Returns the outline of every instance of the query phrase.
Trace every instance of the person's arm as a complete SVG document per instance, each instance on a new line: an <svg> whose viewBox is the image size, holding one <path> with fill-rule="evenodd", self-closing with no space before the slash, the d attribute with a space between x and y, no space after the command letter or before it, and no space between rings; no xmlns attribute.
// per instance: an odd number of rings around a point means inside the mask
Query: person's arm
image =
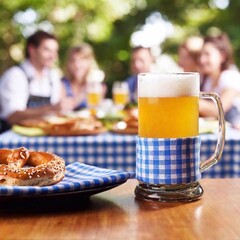
<svg viewBox="0 0 240 240"><path fill-rule="evenodd" d="M66 86L62 83L64 82L61 82L60 89L61 94L59 105L60 103L60 107L62 111L70 111L74 109L76 105L76 104L73 97L68 96L66 89Z"/></svg>
<svg viewBox="0 0 240 240"><path fill-rule="evenodd" d="M212 101L201 99L200 98L199 106L199 110L200 116L205 117L212 117L217 118L218 114L218 112L214 102ZM233 106L233 102L236 96L239 94L238 91L231 89L227 89L225 90L224 90L221 96L220 96L224 112L228 112L231 108Z"/></svg>
<svg viewBox="0 0 240 240"><path fill-rule="evenodd" d="M25 110L20 111L16 111L9 115L7 119L8 123L12 125L15 124L16 124L23 120L31 118L39 118L46 115L53 114L57 114L60 112L61 108L60 104L55 104L57 105L52 105L44 106L36 108L29 108Z"/></svg>

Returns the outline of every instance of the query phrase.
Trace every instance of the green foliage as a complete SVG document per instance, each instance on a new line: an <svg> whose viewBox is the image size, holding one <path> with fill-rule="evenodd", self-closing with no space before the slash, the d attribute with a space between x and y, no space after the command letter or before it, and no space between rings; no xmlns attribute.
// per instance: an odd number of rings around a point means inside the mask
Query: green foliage
<svg viewBox="0 0 240 240"><path fill-rule="evenodd" d="M240 42L239 14L240 0L230 0L229 7L223 10L212 6L213 0L123 0L47 0L1 0L0 5L0 32L1 36L0 41L0 72L22 59L21 52L24 46L25 38L28 30L35 27L52 26L60 41L60 66L63 66L67 50L73 45L78 44L83 41L90 43L94 48L97 60L101 68L105 71L107 84L111 87L112 82L116 80L124 80L129 74L129 63L130 37L133 32L138 29L145 23L145 19L153 12L159 11L163 17L174 24L174 35L163 43L161 47L163 51L170 54L176 59L177 48L182 40L189 35L204 35L217 28L228 33L232 41L235 52L235 56L238 64L240 64L239 58ZM27 17L27 24L16 20L16 16L25 13L27 9L32 9L36 14L35 19L31 21L31 16ZM160 30L155 34L162 34Z"/></svg>

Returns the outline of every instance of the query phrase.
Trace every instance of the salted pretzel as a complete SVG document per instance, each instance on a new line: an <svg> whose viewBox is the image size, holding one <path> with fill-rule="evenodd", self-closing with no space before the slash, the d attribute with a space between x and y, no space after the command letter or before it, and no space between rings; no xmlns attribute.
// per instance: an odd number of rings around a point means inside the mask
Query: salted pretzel
<svg viewBox="0 0 240 240"><path fill-rule="evenodd" d="M14 186L12 185L25 186L45 186L54 184L58 182L63 179L65 171L65 164L64 160L60 157L54 154L46 152L40 152L28 151L28 149L23 147L16 149L0 149L0 185L7 185Z"/></svg>

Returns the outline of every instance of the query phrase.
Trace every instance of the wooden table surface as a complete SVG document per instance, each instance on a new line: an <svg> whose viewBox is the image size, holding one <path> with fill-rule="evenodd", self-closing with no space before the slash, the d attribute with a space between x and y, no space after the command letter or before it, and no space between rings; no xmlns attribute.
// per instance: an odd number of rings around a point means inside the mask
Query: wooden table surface
<svg viewBox="0 0 240 240"><path fill-rule="evenodd" d="M0 239L72 239L113 239L185 239L189 240L194 239L240 239L240 179L204 179L200 182L205 191L202 199L191 203L166 203L148 202L136 200L134 196L134 189L136 184L136 180L129 180L120 186L110 190L93 196L88 200L79 198L59 209L57 205L42 209L43 205L40 201L39 208L31 209L22 205L18 208L7 206L8 209L4 209L0 210ZM23 201L18 204L24 204Z"/></svg>

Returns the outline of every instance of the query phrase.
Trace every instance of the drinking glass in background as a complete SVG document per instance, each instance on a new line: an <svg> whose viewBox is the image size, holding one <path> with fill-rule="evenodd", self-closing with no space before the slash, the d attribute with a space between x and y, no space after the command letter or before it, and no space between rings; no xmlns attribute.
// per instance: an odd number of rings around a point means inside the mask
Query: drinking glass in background
<svg viewBox="0 0 240 240"><path fill-rule="evenodd" d="M200 92L200 82L198 73L184 73L156 74L147 73L138 75L138 116L139 130L137 140L136 176L139 182L135 190L136 197L140 199L169 202L192 201L202 198L203 190L198 180L201 178L201 173L219 161L223 150L225 135L225 126L224 115L220 99L217 94L213 93ZM217 144L214 154L208 159L204 161L200 161L200 139L198 126L199 120L199 98L207 98L213 100L218 108L219 122L219 131Z"/></svg>
<svg viewBox="0 0 240 240"><path fill-rule="evenodd" d="M122 108L129 102L129 93L128 84L126 82L122 82L116 81L118 82L114 82L112 91L114 104Z"/></svg>
<svg viewBox="0 0 240 240"><path fill-rule="evenodd" d="M99 82L89 82L87 85L87 102L90 109L93 110L93 113L96 113L97 109L101 102L103 97L103 87L101 83Z"/></svg>

